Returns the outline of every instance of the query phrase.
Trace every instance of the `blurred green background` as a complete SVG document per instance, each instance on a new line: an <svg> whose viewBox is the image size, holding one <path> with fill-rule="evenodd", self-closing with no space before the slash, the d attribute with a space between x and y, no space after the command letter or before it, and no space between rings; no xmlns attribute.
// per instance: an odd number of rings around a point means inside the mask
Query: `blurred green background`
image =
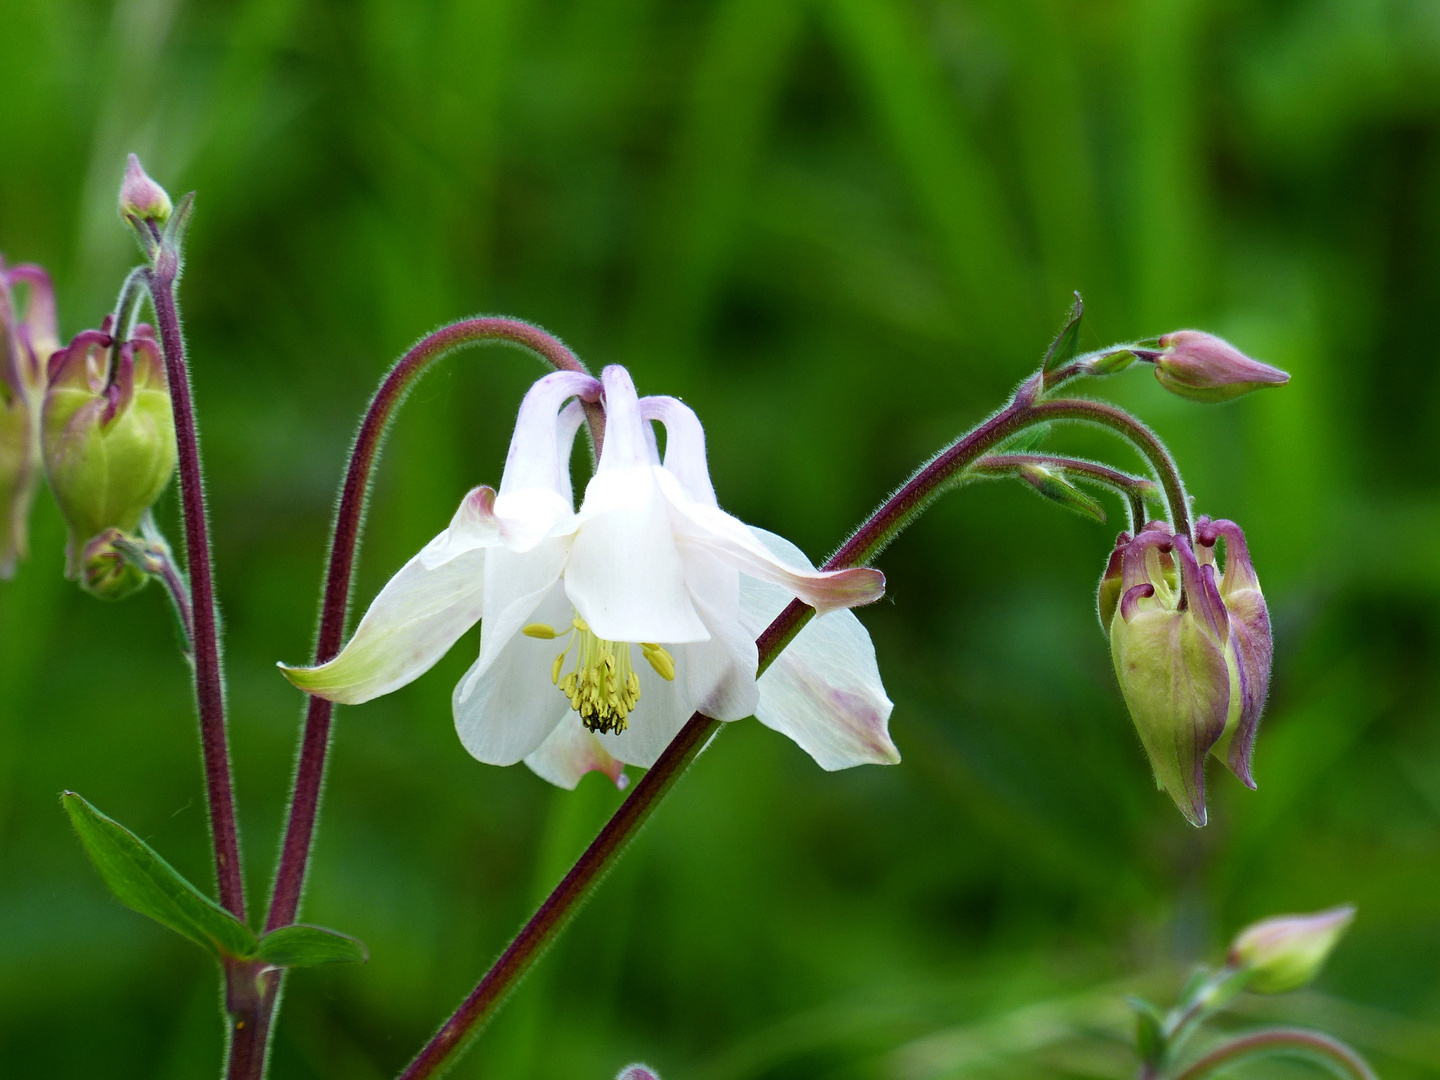
<svg viewBox="0 0 1440 1080"><path fill-rule="evenodd" d="M1294 373L1290 387L1219 408L1169 398L1139 369L1100 388L1154 424L1178 454L1201 511L1243 523L1272 606L1279 658L1251 794L1214 768L1209 828L1193 831L1154 786L1118 695L1092 598L1114 531L1068 516L1015 486L983 485L951 496L882 557L890 596L866 612L892 698L902 766L825 774L789 742L751 721L736 724L708 751L455 1075L532 1080L603 1078L639 1057L673 1080L1128 1076L1124 992L1140 986L1160 997L1253 917L1355 901L1360 919L1314 991L1238 1009L1327 1027L1365 1049L1387 1078L1440 1076L1440 483L1440 374L1440 4L1414 0L0 0L0 251L55 272L65 336L99 323L135 254L113 208L126 151L175 193L199 190L183 291L209 478L248 882L258 908L274 861L302 702L272 665L308 657L332 501L358 414L392 357L438 323L483 310L534 319L563 337L592 365L629 364L642 391L681 394L707 423L715 482L726 508L823 556L914 464L989 411L1035 363L1077 288L1088 302L1083 347L1199 325ZM0 592L0 1072L7 1076L183 1078L217 1072L217 977L200 951L110 900L70 832L56 794L71 787L137 831L197 882L211 882L189 682L159 590L106 606L62 580L62 531L51 499L41 496L31 561ZM292 977L274 1050L275 1078L391 1077L459 1000L619 799L598 775L573 794L469 759L452 732L448 694L476 649L473 633L430 675L390 698L340 713L306 916L365 939L371 963ZM360 603L445 522L469 485L498 479L512 416L538 364L493 348L458 355L424 383L402 413L378 477L357 589ZM1056 444L1132 464L1123 448L1073 431ZM1251 1076L1311 1075L1273 1062Z"/></svg>

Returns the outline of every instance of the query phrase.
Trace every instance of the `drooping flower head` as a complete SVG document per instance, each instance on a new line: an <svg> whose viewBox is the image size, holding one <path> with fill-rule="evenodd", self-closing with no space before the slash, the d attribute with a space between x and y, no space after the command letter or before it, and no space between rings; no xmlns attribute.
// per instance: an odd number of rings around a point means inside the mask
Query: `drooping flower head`
<svg viewBox="0 0 1440 1080"><path fill-rule="evenodd" d="M108 317L103 329L82 332L51 358L42 420L42 443L46 470L68 528L67 576L80 577L88 543L109 529L132 534L169 481L176 462L175 432L167 381L157 342L150 327L141 325L132 340L115 350ZM110 590L106 596L120 596L124 590Z"/></svg>
<svg viewBox="0 0 1440 1080"><path fill-rule="evenodd" d="M1268 616L1239 526L1201 519L1197 533L1199 555L1186 536L1173 534L1163 522L1151 522L1122 547L1119 589L1113 586L1114 555L1101 587L1102 620L1108 603L1118 594L1109 626L1113 660L1124 697L1159 783L1193 824L1204 825L1206 816L1203 766L1208 753L1219 757L1247 786L1255 787L1248 764L1268 685L1271 649ZM1224 574L1217 574L1215 543L1223 536L1226 543Z"/></svg>
<svg viewBox="0 0 1440 1080"><path fill-rule="evenodd" d="M481 622L480 656L453 692L454 720L463 743L479 760L503 766L524 759L540 776L571 787L585 771L598 768L619 780L622 762L649 767L694 710L728 721L754 714L793 737L827 767L898 758L884 728L890 712L863 629L844 609L879 598L884 578L872 569L818 572L788 544L751 529L720 509L710 482L703 429L693 411L672 397L638 397L627 371L612 365L599 380L578 373L556 372L536 382L522 404L498 492L483 486L468 494L449 526L386 584L340 655L315 669L285 669L293 683L312 694L354 704L397 689L422 674L477 620ZM794 596L817 609L816 634L841 638L850 667L833 679L805 663L804 633L792 644L792 664L774 667L770 708L757 681L756 632ZM567 463L584 412L578 399L603 402L606 421L603 450L577 513ZM665 428L665 457L659 457L654 424Z"/></svg>
<svg viewBox="0 0 1440 1080"><path fill-rule="evenodd" d="M58 345L53 287L46 271L35 265L8 267L0 258L0 579L12 576L17 560L28 554L28 523L30 510L41 473L40 412L45 383L47 361Z"/></svg>

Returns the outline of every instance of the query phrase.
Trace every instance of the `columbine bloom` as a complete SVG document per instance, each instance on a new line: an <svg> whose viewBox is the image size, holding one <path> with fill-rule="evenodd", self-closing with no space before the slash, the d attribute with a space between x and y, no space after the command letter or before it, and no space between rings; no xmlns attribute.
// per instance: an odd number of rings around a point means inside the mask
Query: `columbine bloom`
<svg viewBox="0 0 1440 1080"><path fill-rule="evenodd" d="M669 396L638 399L627 371L612 365L599 382L586 375L561 371L538 380L522 403L499 491L480 486L467 495L449 526L396 574L375 599L344 651L319 668L284 669L293 683L312 694L351 705L391 692L426 672L472 624L482 622L480 657L453 691L456 728L467 750L484 762L505 766L523 759L544 778L571 788L586 771L599 768L620 783L622 763L650 767L693 711L729 721L753 714L796 740L826 768L899 759L886 731L889 710L867 635L847 609L883 595L883 576L873 568L817 572L791 544L748 527L719 508L708 473L703 429L693 411ZM603 393L606 421L604 449L576 514L567 461L584 412L578 398L594 401ZM820 613L757 684L756 634L794 596ZM666 454L660 462L652 422L665 427Z"/></svg>
<svg viewBox="0 0 1440 1080"><path fill-rule="evenodd" d="M0 258L0 579L12 576L16 561L28 553L28 518L41 471L40 412L46 377L46 362L58 347L54 295L49 276L39 266L23 265L8 268ZM23 319L16 307L15 288L19 284L27 287L29 296Z"/></svg>
<svg viewBox="0 0 1440 1080"><path fill-rule="evenodd" d="M1198 553L1185 536L1173 535L1166 524L1151 521L1134 539L1120 538L1120 582L1116 588L1114 554L1101 585L1100 602L1102 621L1109 609L1112 654L1121 689L1158 781L1193 825L1203 825L1206 818L1203 766L1208 753L1220 758L1248 787L1255 787L1249 768L1254 737L1268 688L1271 642L1268 614L1241 530L1232 522L1201 518L1196 529ZM1226 543L1224 573L1217 574L1214 546L1222 536Z"/></svg>

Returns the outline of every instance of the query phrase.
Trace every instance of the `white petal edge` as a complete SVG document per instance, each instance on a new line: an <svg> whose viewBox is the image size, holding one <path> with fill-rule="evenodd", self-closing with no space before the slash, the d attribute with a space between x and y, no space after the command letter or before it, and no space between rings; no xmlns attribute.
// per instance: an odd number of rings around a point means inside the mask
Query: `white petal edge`
<svg viewBox="0 0 1440 1080"><path fill-rule="evenodd" d="M292 683L311 694L342 704L360 704L403 687L430 669L481 616L483 603L485 548L460 553L434 569L426 569L420 554L410 560L384 587L370 606L349 642L334 659L314 668L281 668Z"/></svg>
<svg viewBox="0 0 1440 1080"><path fill-rule="evenodd" d="M762 723L792 739L824 769L832 771L867 763L895 764L901 757L888 732L888 721L893 708L881 681L874 648L867 631L851 611L837 611L812 618L758 680L759 703L754 714ZM741 604L746 631L757 637L790 600L784 589L768 582L741 578ZM802 551L783 538L755 527L750 531L783 561L809 564Z"/></svg>
<svg viewBox="0 0 1440 1080"><path fill-rule="evenodd" d="M629 784L624 770L624 764L606 751L597 736L585 728L576 713L570 711L546 738L539 748L524 758L524 762L538 777L567 790L573 790L587 773L597 771L605 775L623 791Z"/></svg>

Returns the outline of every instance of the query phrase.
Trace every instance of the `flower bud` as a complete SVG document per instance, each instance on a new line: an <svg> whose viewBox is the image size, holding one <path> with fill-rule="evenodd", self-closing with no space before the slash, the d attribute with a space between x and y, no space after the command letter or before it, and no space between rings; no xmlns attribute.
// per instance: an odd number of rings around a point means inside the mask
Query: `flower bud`
<svg viewBox="0 0 1440 1080"><path fill-rule="evenodd" d="M646 1065L636 1063L628 1066L617 1075L616 1080L659 1080L658 1074Z"/></svg>
<svg viewBox="0 0 1440 1080"><path fill-rule="evenodd" d="M137 592L148 583L150 574L135 562L121 549L122 545L136 547L144 543L116 529L107 529L86 544L81 557L80 582L82 589L101 599L110 600L121 600Z"/></svg>
<svg viewBox="0 0 1440 1080"><path fill-rule="evenodd" d="M67 575L74 579L82 572L89 542L112 528L131 534L167 484L176 462L175 435L168 386L157 343L149 326L140 326L134 339L120 347L116 358L108 320L104 330L84 332L51 358L42 421L42 447L47 474L69 529Z"/></svg>
<svg viewBox="0 0 1440 1080"><path fill-rule="evenodd" d="M126 168L119 195L119 210L123 218L133 226L149 221L162 226L170 217L173 207L168 193L145 172L137 156L133 153L128 156Z"/></svg>
<svg viewBox="0 0 1440 1080"><path fill-rule="evenodd" d="M39 423L47 360L57 347L53 288L46 272L38 266L25 265L8 268L0 258L0 579L12 576L16 561L28 553L28 518L41 471ZM15 286L25 285L28 296L22 315Z"/></svg>
<svg viewBox="0 0 1440 1080"><path fill-rule="evenodd" d="M1210 403L1225 401L1264 387L1284 385L1291 377L1282 370L1249 358L1221 338L1201 331L1183 330L1160 337L1159 344L1164 351L1154 356L1155 374L1160 384L1173 393L1192 400Z"/></svg>
<svg viewBox="0 0 1440 1080"><path fill-rule="evenodd" d="M1315 914L1275 917L1255 923L1240 933L1230 949L1228 961L1231 966L1248 972L1247 989L1260 993L1275 994L1298 989L1313 980L1355 917L1354 906L1343 906Z"/></svg>
<svg viewBox="0 0 1440 1080"><path fill-rule="evenodd" d="M1272 651L1268 613L1241 529L1234 523L1201 517L1196 526L1196 547L1161 522L1149 522L1132 541L1121 535L1101 583L1098 601L1102 623L1108 615L1113 660L1125 699L1159 782L1193 824L1205 824L1203 767L1207 753L1218 757L1247 787L1256 787L1249 768L1255 735L1268 690ZM1224 573L1217 573L1216 543L1225 540Z"/></svg>

